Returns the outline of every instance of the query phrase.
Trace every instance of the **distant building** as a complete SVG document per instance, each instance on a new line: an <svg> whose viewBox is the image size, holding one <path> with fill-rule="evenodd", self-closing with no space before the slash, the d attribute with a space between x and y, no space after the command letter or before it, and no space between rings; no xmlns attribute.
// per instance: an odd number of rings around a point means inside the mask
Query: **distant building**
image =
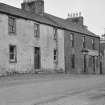
<svg viewBox="0 0 105 105"><path fill-rule="evenodd" d="M101 65L102 73L105 74L105 35L101 35L103 36L100 38L100 59L101 57L100 62L101 60L100 64L101 63L100 67Z"/></svg>
<svg viewBox="0 0 105 105"><path fill-rule="evenodd" d="M21 9L17 8L1 3L0 4L0 74L4 74L8 72L17 72L21 73L38 72L54 72L79 73L100 73L99 66L99 46L100 40L99 36L96 35L89 31L86 26L84 26L83 22L83 17L80 15L76 14L75 16L64 19L45 13L44 8L44 1L42 0L24 0L24 1L21 5Z"/></svg>

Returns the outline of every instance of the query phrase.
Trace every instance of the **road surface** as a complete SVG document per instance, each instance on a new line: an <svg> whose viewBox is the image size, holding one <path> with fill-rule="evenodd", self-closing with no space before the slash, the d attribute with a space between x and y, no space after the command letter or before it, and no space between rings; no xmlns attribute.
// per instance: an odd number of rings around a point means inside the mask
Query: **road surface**
<svg viewBox="0 0 105 105"><path fill-rule="evenodd" d="M104 75L98 76L100 75L64 75L60 74L62 75L53 75L36 78L28 79L14 79L16 80L8 79L10 80L2 79L0 81L0 105L105 105L105 77ZM37 75L36 77L38 77Z"/></svg>

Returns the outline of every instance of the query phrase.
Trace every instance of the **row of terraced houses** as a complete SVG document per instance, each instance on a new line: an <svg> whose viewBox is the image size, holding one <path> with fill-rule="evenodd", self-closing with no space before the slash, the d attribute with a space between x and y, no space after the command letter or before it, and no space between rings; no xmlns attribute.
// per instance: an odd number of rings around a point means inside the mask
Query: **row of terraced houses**
<svg viewBox="0 0 105 105"><path fill-rule="evenodd" d="M4 74L8 72L30 73L43 72L54 72L75 73L79 73L77 74L84 73L100 73L100 60L99 56L100 44L100 40L99 36L96 35L88 30L88 29L84 24L84 20L83 16L77 14L76 16L70 17L70 16L65 19L60 18L47 13L44 10L44 1L42 0L24 0L22 4L21 5L21 9L6 4L0 3L0 74Z"/></svg>

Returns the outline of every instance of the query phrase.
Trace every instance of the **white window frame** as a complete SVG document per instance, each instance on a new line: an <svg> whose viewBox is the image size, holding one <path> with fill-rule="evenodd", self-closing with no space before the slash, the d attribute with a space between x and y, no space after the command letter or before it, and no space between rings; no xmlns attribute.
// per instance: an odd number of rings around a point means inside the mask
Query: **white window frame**
<svg viewBox="0 0 105 105"><path fill-rule="evenodd" d="M70 35L71 45L71 46L73 49L75 45L74 38L74 34L72 32Z"/></svg>
<svg viewBox="0 0 105 105"><path fill-rule="evenodd" d="M37 38L41 37L40 36L40 25L36 23L34 23L34 36Z"/></svg>
<svg viewBox="0 0 105 105"><path fill-rule="evenodd" d="M54 40L57 40L57 28L54 27L53 30Z"/></svg>
<svg viewBox="0 0 105 105"><path fill-rule="evenodd" d="M17 50L16 45L9 45L9 59L10 63L16 63L17 61ZM13 47L13 52L11 52L11 47ZM13 56L13 59L11 59L11 56Z"/></svg>
<svg viewBox="0 0 105 105"><path fill-rule="evenodd" d="M58 61L58 50L56 49L54 49L54 63L56 63L57 65ZM56 52L56 53L55 54L55 52Z"/></svg>
<svg viewBox="0 0 105 105"><path fill-rule="evenodd" d="M16 34L16 18L12 16L8 16L8 32L10 33L12 33Z"/></svg>

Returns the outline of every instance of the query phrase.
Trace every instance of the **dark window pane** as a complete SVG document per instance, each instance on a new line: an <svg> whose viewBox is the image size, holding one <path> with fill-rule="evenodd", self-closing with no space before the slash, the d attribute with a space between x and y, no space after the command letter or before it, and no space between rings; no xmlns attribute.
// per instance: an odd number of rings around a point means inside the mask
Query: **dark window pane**
<svg viewBox="0 0 105 105"><path fill-rule="evenodd" d="M72 64L71 66L74 70L75 66L75 55L73 54L71 58L71 64Z"/></svg>
<svg viewBox="0 0 105 105"><path fill-rule="evenodd" d="M16 62L16 46L10 45L9 50L9 54L10 62L13 62L11 63Z"/></svg>
<svg viewBox="0 0 105 105"><path fill-rule="evenodd" d="M15 33L16 31L16 19L15 18L10 16L8 20L8 23L9 27L8 25L9 29L8 27L10 33Z"/></svg>
<svg viewBox="0 0 105 105"><path fill-rule="evenodd" d="M34 33L35 37L40 37L39 28L39 24L34 24Z"/></svg>

